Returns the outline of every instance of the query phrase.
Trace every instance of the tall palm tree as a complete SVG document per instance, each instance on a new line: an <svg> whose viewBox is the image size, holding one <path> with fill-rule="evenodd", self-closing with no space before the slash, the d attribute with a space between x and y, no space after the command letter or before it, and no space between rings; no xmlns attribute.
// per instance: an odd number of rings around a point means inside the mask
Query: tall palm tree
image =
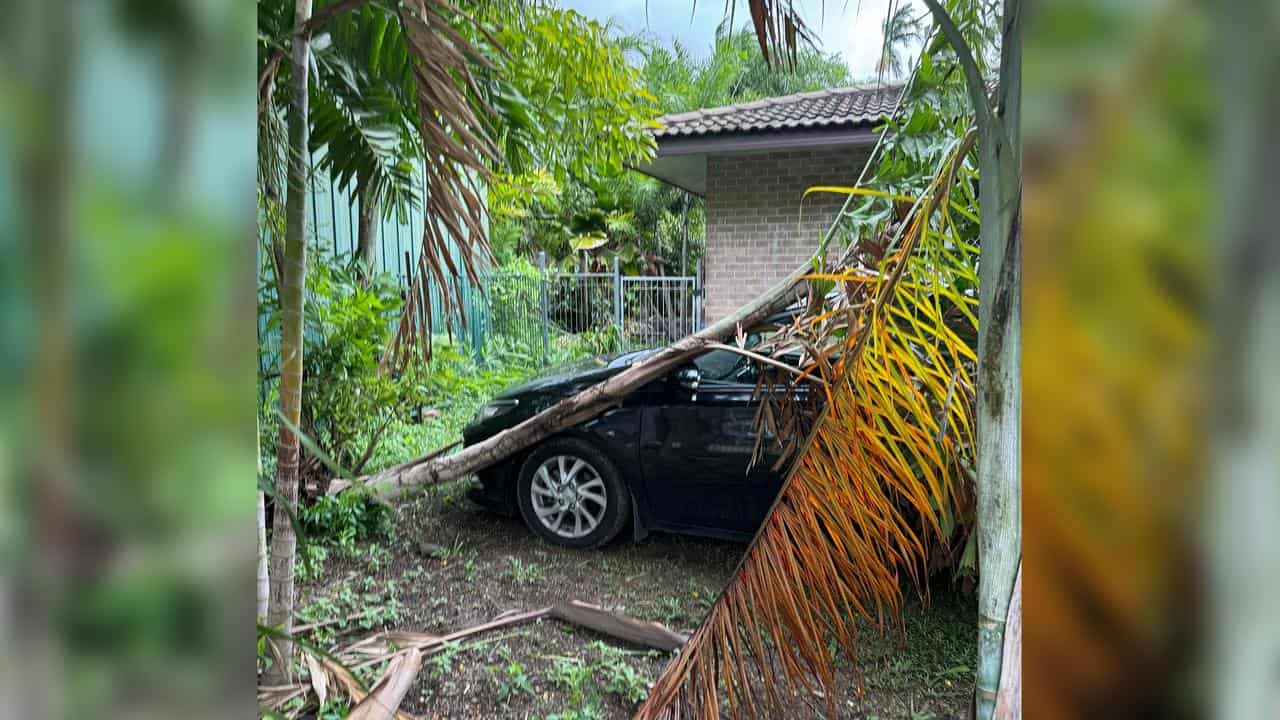
<svg viewBox="0 0 1280 720"><path fill-rule="evenodd" d="M294 72L289 85L287 123L287 159L286 232L278 263L280 303L282 310L280 387L280 412L282 418L296 429L301 421L303 303L306 265L305 226L307 172L304 160L308 136L308 72ZM278 447L275 498L274 528L269 561L269 597L267 624L289 633L292 627L296 541L291 523L297 502L298 488L299 440L291 429L282 424ZM311 18L311 0L296 0L291 58L294 68L309 68L310 46L304 27ZM291 674L292 648L287 640L279 645L268 676L274 685L288 680Z"/></svg>
<svg viewBox="0 0 1280 720"><path fill-rule="evenodd" d="M900 79L903 75L906 68L907 59L904 54L912 41L920 42L924 39L923 15L917 15L909 4L890 2L882 28L883 34L880 56L877 61L876 72L882 82Z"/></svg>
<svg viewBox="0 0 1280 720"><path fill-rule="evenodd" d="M259 106L260 150L259 177L268 197L277 196L283 179L286 227L284 237L274 239L272 254L277 273L281 310L280 436L274 492L275 512L270 555L270 599L267 622L287 637L293 622L295 539L292 522L298 495L299 441L293 430L300 425L302 377L302 332L306 269L305 224L308 170L306 161L314 140L329 146L323 161L332 175L389 204L411 202L408 193L414 189L408 155L426 157L426 198L419 200L434 222L426 222L419 261L419 282L429 273L445 288L447 278L463 273L475 279L477 260L487 252L482 222L484 209L476 185L498 158L488 120L491 115L477 69L490 64L484 54L454 27L467 19L443 0L405 0L394 13L366 0L344 0L328 3L313 15L311 0L296 0L291 9L284 0L262 0L259 4L260 42ZM288 640L279 643L272 681L289 676L292 653ZM287 80L288 92L276 88L281 77ZM312 76L318 89L311 104Z"/></svg>

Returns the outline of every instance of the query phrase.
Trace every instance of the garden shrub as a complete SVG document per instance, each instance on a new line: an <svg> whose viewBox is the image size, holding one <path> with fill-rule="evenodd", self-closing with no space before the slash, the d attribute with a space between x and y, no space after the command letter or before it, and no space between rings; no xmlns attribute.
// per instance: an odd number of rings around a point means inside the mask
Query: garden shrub
<svg viewBox="0 0 1280 720"><path fill-rule="evenodd" d="M332 545L349 552L353 551L358 543L388 537L392 531L392 512L388 506L357 488L349 490L335 496L322 496L310 505L299 506L298 517L308 544L313 546Z"/></svg>
<svg viewBox="0 0 1280 720"><path fill-rule="evenodd" d="M427 400L427 392L417 378L418 364L409 362L399 377L379 371L379 360L394 331L401 305L399 286L390 275L380 274L364 284L355 269L338 264L319 264L309 279L307 307L307 328L304 351L303 415L304 427L340 467L359 473L361 459L381 427L396 419L407 419L411 412Z"/></svg>
<svg viewBox="0 0 1280 720"><path fill-rule="evenodd" d="M388 273L365 279L349 258L316 253L320 257L309 269L304 323L302 430L339 467L352 473L363 470L362 462L393 423L408 420L427 400L427 390L420 381L418 364L410 363L400 375L383 374L379 369L380 357L394 331L402 303L400 287ZM260 434L264 476L273 476L278 427L274 413L278 402L276 357L261 363L267 372L260 385ZM259 301L272 308L266 328L268 333L278 333L279 318L272 281L268 276ZM302 471L304 477L330 476L334 473L304 448Z"/></svg>

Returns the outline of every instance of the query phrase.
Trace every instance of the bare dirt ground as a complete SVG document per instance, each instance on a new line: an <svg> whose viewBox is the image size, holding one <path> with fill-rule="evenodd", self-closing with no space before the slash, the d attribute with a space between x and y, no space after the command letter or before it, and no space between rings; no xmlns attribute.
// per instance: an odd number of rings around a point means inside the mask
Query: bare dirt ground
<svg viewBox="0 0 1280 720"><path fill-rule="evenodd" d="M637 545L627 535L599 552L562 549L540 541L517 520L486 512L464 498L465 483L454 483L400 507L396 537L377 545L365 545L355 555L331 556L319 577L300 586L300 604L314 617L346 615L355 609L366 613L362 621L324 631L316 641L359 637L381 627L444 634L493 619L502 612L531 610L572 598L691 633L744 552L743 544L655 533ZM658 677L672 655L629 646L549 618L480 636L427 659L402 709L425 718L574 720L629 718L648 685ZM859 656L860 677L849 668L839 707L840 718L963 718L973 686L975 603L944 588L935 590L930 608L912 604L905 613L905 632L863 632ZM787 717L816 717L813 711L802 707Z"/></svg>

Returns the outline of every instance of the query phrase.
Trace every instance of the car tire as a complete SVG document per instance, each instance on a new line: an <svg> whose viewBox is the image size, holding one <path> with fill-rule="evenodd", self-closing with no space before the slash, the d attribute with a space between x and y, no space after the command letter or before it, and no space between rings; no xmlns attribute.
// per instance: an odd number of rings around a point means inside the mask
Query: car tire
<svg viewBox="0 0 1280 720"><path fill-rule="evenodd" d="M526 524L532 531L551 543L581 549L600 547L615 538L625 526L631 515L630 495L615 465L597 448L590 443L576 438L558 438L545 443L530 453L522 465L517 484L518 507Z"/></svg>

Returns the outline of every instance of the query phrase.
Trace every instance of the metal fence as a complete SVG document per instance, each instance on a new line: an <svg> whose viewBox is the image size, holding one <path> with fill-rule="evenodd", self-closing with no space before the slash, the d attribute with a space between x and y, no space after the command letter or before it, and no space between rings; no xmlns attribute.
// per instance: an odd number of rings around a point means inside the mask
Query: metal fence
<svg viewBox="0 0 1280 720"><path fill-rule="evenodd" d="M566 356L562 345L570 343L599 352L630 350L665 345L701 328L701 275L667 277L624 276L616 262L613 273L548 273L543 257L538 272L527 274L495 274L481 277L481 287L471 294L467 312L472 348L478 360L483 360L493 346L524 347L539 353L545 363Z"/></svg>
<svg viewBox="0 0 1280 720"><path fill-rule="evenodd" d="M327 149L321 148L309 155L308 207L306 232L312 251L334 259L353 256L356 251L359 220L359 202L352 188L342 189L332 178L317 171L316 166ZM416 261L424 229L424 214L420 205L405 207L403 215L393 212L389 218L379 215L375 221L376 245L375 271L393 275L402 286L407 285L412 266L404 261L407 256ZM411 173L421 185L425 197L425 165L421 160Z"/></svg>
<svg viewBox="0 0 1280 720"><path fill-rule="evenodd" d="M624 276L616 260L611 273L549 273L542 257L536 273L496 273L481 276L478 286L460 278L461 313L443 314L442 288L428 282L433 328L470 347L471 354L479 363L498 350L536 353L544 364L566 359L575 353L563 346L575 344L578 351L608 352L658 346L678 339L701 328L701 270L694 276L664 277ZM357 250L358 202L352 193L337 186L332 179L313 171L310 178L306 234L311 251L334 262L348 260ZM406 294L412 279L425 221L421 208L410 208L403 217L378 218L376 270L393 276ZM260 311L258 322L260 372L269 373L277 363L273 350L278 344L278 330L268 327L268 316ZM259 256L259 272L265 272L266 257ZM422 178L422 167L415 168L415 176Z"/></svg>

